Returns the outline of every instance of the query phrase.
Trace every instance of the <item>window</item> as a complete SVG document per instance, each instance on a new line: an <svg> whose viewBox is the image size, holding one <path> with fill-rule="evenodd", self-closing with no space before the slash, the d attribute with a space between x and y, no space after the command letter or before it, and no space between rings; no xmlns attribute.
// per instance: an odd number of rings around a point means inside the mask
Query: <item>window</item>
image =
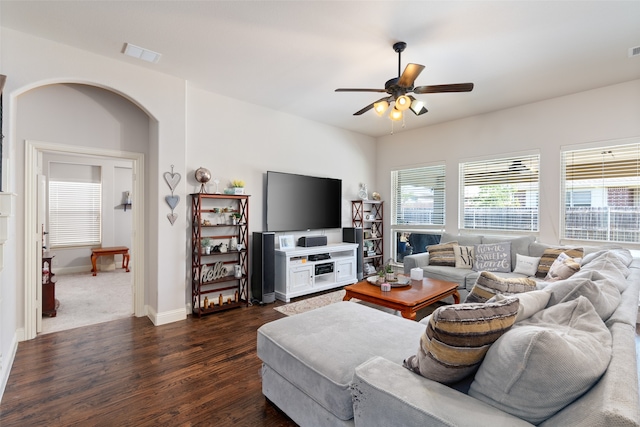
<svg viewBox="0 0 640 427"><path fill-rule="evenodd" d="M434 228L442 229L444 225L445 213L445 165L440 165L392 171L392 225L413 226L430 226Z"/></svg>
<svg viewBox="0 0 640 427"><path fill-rule="evenodd" d="M90 245L95 245L101 243L101 185L99 181L100 167L81 165L72 165L53 162L50 166L49 191L49 242L51 247Z"/></svg>
<svg viewBox="0 0 640 427"><path fill-rule="evenodd" d="M539 153L514 157L460 163L460 229L508 230L521 231L538 231L539 205Z"/></svg>
<svg viewBox="0 0 640 427"><path fill-rule="evenodd" d="M424 252L427 242L439 242L439 235L444 228L445 215L445 164L392 171L392 200L391 237L396 243L392 249L394 261L402 262L404 256L413 253Z"/></svg>
<svg viewBox="0 0 640 427"><path fill-rule="evenodd" d="M562 151L563 201L562 205L564 209L562 231L562 237L568 239L626 242L640 243L640 143L611 146Z"/></svg>

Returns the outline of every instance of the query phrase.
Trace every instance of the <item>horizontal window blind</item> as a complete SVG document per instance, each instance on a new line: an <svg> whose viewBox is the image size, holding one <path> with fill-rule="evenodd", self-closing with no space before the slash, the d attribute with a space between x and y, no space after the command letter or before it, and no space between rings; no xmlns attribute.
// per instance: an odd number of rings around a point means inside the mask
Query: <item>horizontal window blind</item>
<svg viewBox="0 0 640 427"><path fill-rule="evenodd" d="M562 204L563 212L562 237L568 239L640 243L640 143L628 144L576 150L567 150L562 152L562 195L564 199Z"/></svg>
<svg viewBox="0 0 640 427"><path fill-rule="evenodd" d="M539 154L520 156L460 163L460 198L459 229L513 230L522 231L538 231L539 205Z"/></svg>
<svg viewBox="0 0 640 427"><path fill-rule="evenodd" d="M445 220L445 164L392 171L392 225L416 225L437 226L441 230Z"/></svg>
<svg viewBox="0 0 640 427"><path fill-rule="evenodd" d="M101 240L101 183L56 181L50 180L49 185L49 242L52 247L99 244Z"/></svg>

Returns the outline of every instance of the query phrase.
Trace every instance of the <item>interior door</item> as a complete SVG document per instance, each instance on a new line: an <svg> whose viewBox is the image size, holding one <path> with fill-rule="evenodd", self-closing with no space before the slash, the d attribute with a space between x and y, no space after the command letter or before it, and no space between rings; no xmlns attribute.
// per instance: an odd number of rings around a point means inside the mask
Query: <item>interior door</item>
<svg viewBox="0 0 640 427"><path fill-rule="evenodd" d="M39 158L39 172L37 176L37 181L38 185L37 190L37 228L40 232L38 234L40 240L37 246L37 265L35 266L37 273L36 277L37 281L36 292L36 333L41 333L42 329L42 250L46 244L44 230L46 230L46 193L47 195L46 177L41 172L41 155Z"/></svg>

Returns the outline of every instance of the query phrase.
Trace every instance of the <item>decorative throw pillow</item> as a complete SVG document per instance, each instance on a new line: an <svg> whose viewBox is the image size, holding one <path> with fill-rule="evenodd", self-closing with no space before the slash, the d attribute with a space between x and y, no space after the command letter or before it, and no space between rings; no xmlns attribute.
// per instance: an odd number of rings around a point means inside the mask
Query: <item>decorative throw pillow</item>
<svg viewBox="0 0 640 427"><path fill-rule="evenodd" d="M544 251L539 263L537 272L536 277L540 278L544 278L548 273L551 266L557 257L563 252L567 255L572 258L582 258L583 254L583 248L548 248L544 250Z"/></svg>
<svg viewBox="0 0 640 427"><path fill-rule="evenodd" d="M417 355L412 355L403 362L405 367L429 379L446 384L456 382L473 373L481 362L492 343L510 328L514 323L518 310L519 303L517 298L509 297L503 301L483 304L461 304L444 306L437 309L433 312L425 332L421 337L420 344Z"/></svg>
<svg viewBox="0 0 640 427"><path fill-rule="evenodd" d="M532 291L536 289L536 284L535 280L528 278L518 278L512 277L506 278L500 277L488 271L483 271L479 275L470 292L465 299L464 303L477 303L486 302L497 294L504 294L509 295Z"/></svg>
<svg viewBox="0 0 640 427"><path fill-rule="evenodd" d="M551 266L544 280L553 282L555 281L567 279L580 270L580 263L573 259L564 252L558 255L558 256Z"/></svg>
<svg viewBox="0 0 640 427"><path fill-rule="evenodd" d="M527 319L538 312L546 308L551 296L551 293L544 290L536 290L534 291L522 293L515 295L518 299L520 304L519 305L518 314L515 321L516 323L521 321ZM501 301L507 298L504 295L498 294L486 302L494 302Z"/></svg>
<svg viewBox="0 0 640 427"><path fill-rule="evenodd" d="M513 272L516 273L523 274L527 276L535 276L538 268L538 265L540 261L540 257L534 257L516 254L516 265Z"/></svg>
<svg viewBox="0 0 640 427"><path fill-rule="evenodd" d="M502 242L500 243L484 244L474 245L474 260L473 271L511 272L511 242Z"/></svg>
<svg viewBox="0 0 640 427"><path fill-rule="evenodd" d="M465 269L471 269L473 265L474 253L474 246L454 246L455 263L455 267Z"/></svg>
<svg viewBox="0 0 640 427"><path fill-rule="evenodd" d="M454 247L459 245L457 242L450 242L446 243L427 246L427 251L429 254L429 265L448 266L455 267L455 260Z"/></svg>
<svg viewBox="0 0 640 427"><path fill-rule="evenodd" d="M612 340L610 332L586 298L580 297L575 300L550 307L535 314L530 318L517 323L490 348L471 385L469 395L528 422L537 425L571 403L594 385L606 370L610 361L612 352Z"/></svg>

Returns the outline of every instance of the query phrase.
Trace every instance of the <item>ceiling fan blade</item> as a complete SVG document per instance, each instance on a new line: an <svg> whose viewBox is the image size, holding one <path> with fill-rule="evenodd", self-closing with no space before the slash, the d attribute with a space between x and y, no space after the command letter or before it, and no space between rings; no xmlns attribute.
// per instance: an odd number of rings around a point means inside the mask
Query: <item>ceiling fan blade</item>
<svg viewBox="0 0 640 427"><path fill-rule="evenodd" d="M441 85L421 86L414 88L413 92L417 94L435 93L454 92L468 92L472 91L474 87L474 83L462 83L460 84L449 84Z"/></svg>
<svg viewBox="0 0 640 427"><path fill-rule="evenodd" d="M387 91L384 89L380 89L360 88L339 88L334 91L336 92L377 92L384 93Z"/></svg>
<svg viewBox="0 0 640 427"><path fill-rule="evenodd" d="M406 87L412 87L416 79L423 70L425 66L418 64L409 63L400 77L397 83L399 86Z"/></svg>
<svg viewBox="0 0 640 427"><path fill-rule="evenodd" d="M394 98L392 97L384 97L368 105L362 109L353 114L354 116L361 115L374 107L374 104L378 103L378 102L386 100L388 102L392 100Z"/></svg>

